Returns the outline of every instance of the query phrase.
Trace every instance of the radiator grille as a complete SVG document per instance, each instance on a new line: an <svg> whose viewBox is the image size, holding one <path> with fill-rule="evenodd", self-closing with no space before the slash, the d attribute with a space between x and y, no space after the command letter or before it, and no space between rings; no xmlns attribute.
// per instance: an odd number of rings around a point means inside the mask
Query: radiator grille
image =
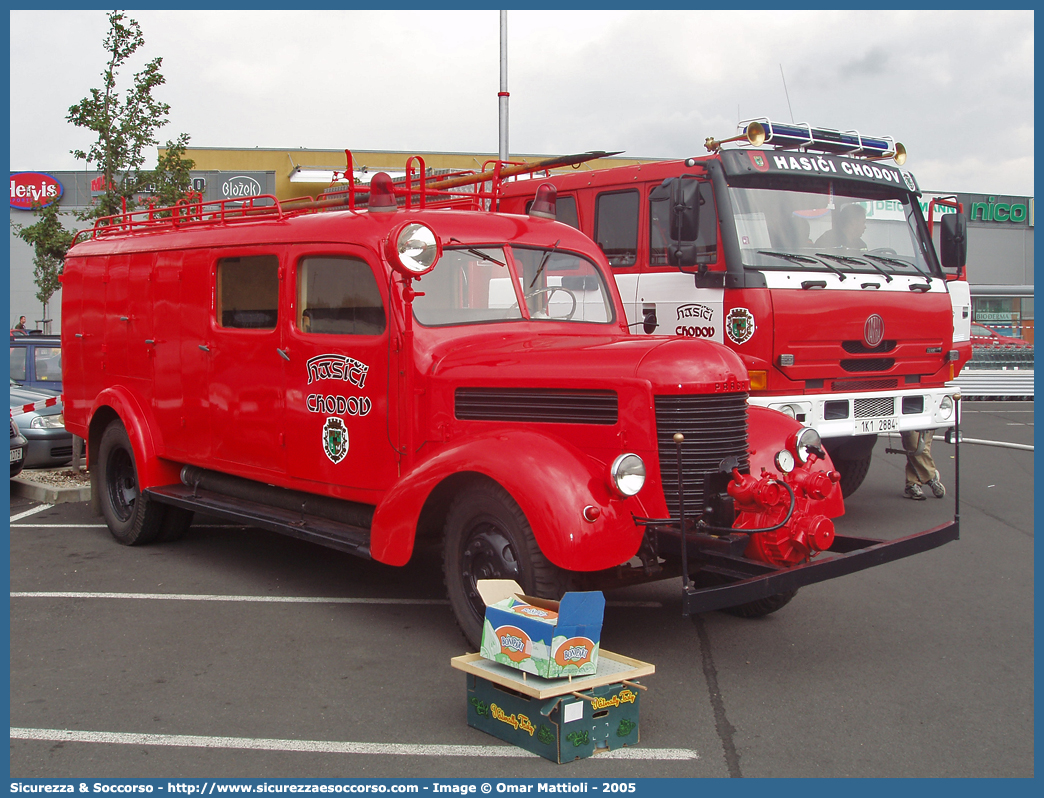
<svg viewBox="0 0 1044 798"><path fill-rule="evenodd" d="M881 372L890 370L895 365L895 360L890 358L879 358L871 359L844 359L840 361L841 368L846 371L855 373L876 372Z"/></svg>
<svg viewBox="0 0 1044 798"><path fill-rule="evenodd" d="M832 382L832 390L836 392L851 391L884 390L896 388L899 385L897 379L879 379L875 380L840 380Z"/></svg>
<svg viewBox="0 0 1044 798"><path fill-rule="evenodd" d="M885 340L875 347L868 347L864 342L856 340L847 340L842 342L842 348L850 354L873 354L890 352L895 349L897 342L894 340Z"/></svg>
<svg viewBox="0 0 1044 798"><path fill-rule="evenodd" d="M895 415L895 401L893 397L879 397L875 398L854 399L854 418L874 418Z"/></svg>
<svg viewBox="0 0 1044 798"><path fill-rule="evenodd" d="M679 513L677 490L678 481L676 445L672 437L679 432L686 438L682 444L682 479L688 508L695 508L702 494L704 475L717 472L722 459L731 456L738 457L741 471L749 467L747 432L747 394L722 394L693 396L659 396L655 398L658 446L662 482L668 509L672 518L677 518Z"/></svg>
<svg viewBox="0 0 1044 798"><path fill-rule="evenodd" d="M614 391L589 391L542 389L508 389L460 388L455 392L455 414L458 419L523 422L568 423L612 425L618 421L618 397Z"/></svg>

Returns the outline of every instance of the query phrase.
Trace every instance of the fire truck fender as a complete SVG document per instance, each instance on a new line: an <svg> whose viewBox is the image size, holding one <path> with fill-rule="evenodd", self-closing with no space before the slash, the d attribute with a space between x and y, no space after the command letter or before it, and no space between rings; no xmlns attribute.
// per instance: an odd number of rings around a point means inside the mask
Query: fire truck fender
<svg viewBox="0 0 1044 798"><path fill-rule="evenodd" d="M403 566L411 556L415 535L429 499L449 501L470 482L469 475L477 479L487 478L500 484L520 506L544 555L554 564L568 570L597 570L615 566L637 554L644 529L634 524L632 513L641 517L645 511L636 497L624 500L613 494L609 485L608 467L564 441L527 430L504 430L497 433L464 439L418 464L395 484L375 510L371 531L371 555L380 562ZM593 521L584 520L585 507L589 516L596 516Z"/></svg>
<svg viewBox="0 0 1044 798"><path fill-rule="evenodd" d="M180 480L178 464L160 459L157 454L158 448L152 432L156 426L150 410L143 408L131 392L119 385L103 390L96 398L90 414L88 443L89 457L97 455L97 446L102 434L109 424L118 420L124 425L133 450L139 485L141 489L162 485L178 484Z"/></svg>
<svg viewBox="0 0 1044 798"><path fill-rule="evenodd" d="M778 473L774 462L776 453L785 448L788 437L803 426L800 422L776 410L752 405L748 407L748 445L751 452L750 459L750 474L755 475L760 474L763 468L770 473ZM816 511L829 518L839 517L845 513L840 486L836 483L825 499L816 502ZM816 470L835 470L830 458L824 449L824 458L815 465Z"/></svg>

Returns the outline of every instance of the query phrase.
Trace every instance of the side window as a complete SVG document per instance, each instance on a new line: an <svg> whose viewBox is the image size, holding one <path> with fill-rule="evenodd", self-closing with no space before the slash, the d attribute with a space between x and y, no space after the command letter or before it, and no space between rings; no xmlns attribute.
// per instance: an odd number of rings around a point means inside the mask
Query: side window
<svg viewBox="0 0 1044 798"><path fill-rule="evenodd" d="M61 370L61 347L36 347L34 353L35 376L38 381L61 381L62 377Z"/></svg>
<svg viewBox="0 0 1044 798"><path fill-rule="evenodd" d="M595 241L600 247L611 265L615 267L633 267L637 261L637 244L639 201L639 193L635 190L628 191L603 193L597 196L595 215Z"/></svg>
<svg viewBox="0 0 1044 798"><path fill-rule="evenodd" d="M379 289L372 270L366 262L360 259L341 256L315 256L303 258L298 268L297 285L297 327L304 332L324 334L359 335L379 335L386 329L386 318Z"/></svg>
<svg viewBox="0 0 1044 798"><path fill-rule="evenodd" d="M218 325L225 328L270 330L276 328L279 290L278 259L274 254L233 258L225 258L218 261L217 274L216 316Z"/></svg>
<svg viewBox="0 0 1044 798"><path fill-rule="evenodd" d="M10 347L10 378L19 382L23 382L26 378L27 351L25 347Z"/></svg>
<svg viewBox="0 0 1044 798"><path fill-rule="evenodd" d="M556 203L556 220L580 230L576 201L575 197L568 195L558 195ZM534 200L529 200L526 204L525 209L528 215Z"/></svg>

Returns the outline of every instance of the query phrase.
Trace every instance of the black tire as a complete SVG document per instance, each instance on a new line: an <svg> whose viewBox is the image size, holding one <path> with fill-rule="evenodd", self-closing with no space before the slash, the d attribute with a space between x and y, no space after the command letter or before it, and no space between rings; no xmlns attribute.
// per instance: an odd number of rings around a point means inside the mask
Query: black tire
<svg viewBox="0 0 1044 798"><path fill-rule="evenodd" d="M181 539L192 524L194 515L193 511L184 508L166 505L163 509L163 516L160 532L156 539L160 542L172 542Z"/></svg>
<svg viewBox="0 0 1044 798"><path fill-rule="evenodd" d="M472 485L460 493L450 505L445 526L444 549L444 575L449 601L463 634L474 651L480 648L485 606L477 591L477 579L512 579L520 585L525 594L559 600L567 584L567 574L548 561L538 547L530 526L521 509L506 490L496 483L483 481Z"/></svg>
<svg viewBox="0 0 1044 798"><path fill-rule="evenodd" d="M867 475L871 463L872 455L868 455L863 459L833 459L834 468L842 475L839 484L842 492L842 496L846 498L853 494L861 485Z"/></svg>
<svg viewBox="0 0 1044 798"><path fill-rule="evenodd" d="M778 594L733 607L725 608L723 612L746 619L763 617L775 612L785 606L794 598L798 591L796 589L785 593Z"/></svg>
<svg viewBox="0 0 1044 798"><path fill-rule="evenodd" d="M124 426L120 421L113 421L103 432L99 445L98 461L91 470L92 490L98 497L101 512L112 534L123 545L141 545L151 542L160 536L166 508L148 499L140 492L133 449Z"/></svg>

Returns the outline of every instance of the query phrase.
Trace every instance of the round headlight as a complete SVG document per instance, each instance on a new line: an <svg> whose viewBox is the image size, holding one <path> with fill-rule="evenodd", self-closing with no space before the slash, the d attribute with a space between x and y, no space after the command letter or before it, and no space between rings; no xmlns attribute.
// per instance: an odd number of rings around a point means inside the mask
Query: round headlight
<svg viewBox="0 0 1044 798"><path fill-rule="evenodd" d="M953 401L949 395L942 397L939 407L941 415L945 418L949 418L949 417L953 410Z"/></svg>
<svg viewBox="0 0 1044 798"><path fill-rule="evenodd" d="M796 409L793 405L787 404L776 407L776 409L791 418L796 420L797 413Z"/></svg>
<svg viewBox="0 0 1044 798"><path fill-rule="evenodd" d="M441 243L432 229L421 223L410 222L402 226L399 230L388 242L388 256L394 268L409 277L419 277L431 271L441 255Z"/></svg>
<svg viewBox="0 0 1044 798"><path fill-rule="evenodd" d="M810 449L822 449L822 441L818 432L814 428L807 427L800 430L797 434L795 444L795 453L799 461L803 464L809 460Z"/></svg>
<svg viewBox="0 0 1044 798"><path fill-rule="evenodd" d="M617 457L612 464L610 471L612 485L621 496L628 497L633 496L643 487L646 474L644 462L637 454L627 453Z"/></svg>

